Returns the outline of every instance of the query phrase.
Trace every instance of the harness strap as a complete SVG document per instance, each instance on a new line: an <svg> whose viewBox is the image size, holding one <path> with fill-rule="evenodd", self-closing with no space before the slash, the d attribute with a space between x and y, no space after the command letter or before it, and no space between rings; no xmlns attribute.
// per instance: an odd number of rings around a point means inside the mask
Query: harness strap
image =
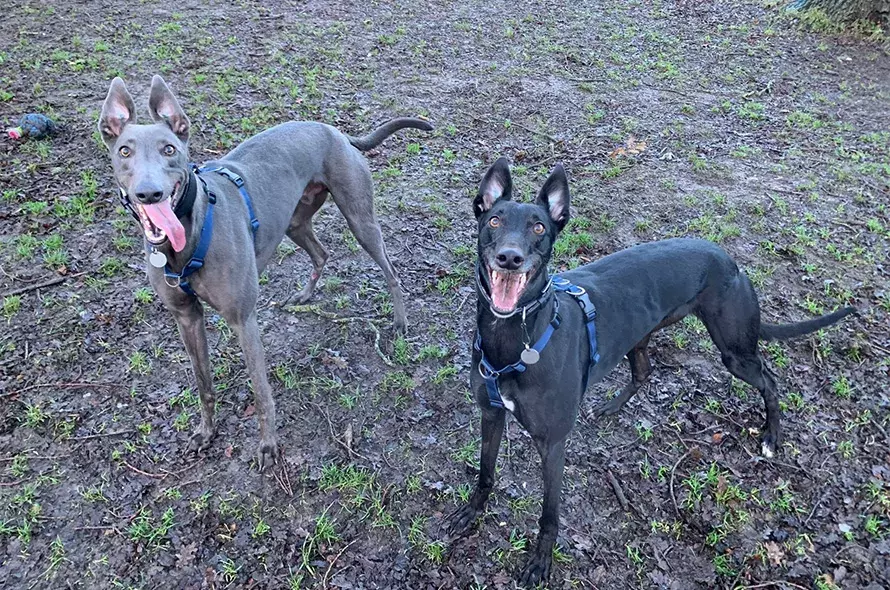
<svg viewBox="0 0 890 590"><path fill-rule="evenodd" d="M248 213L252 230L254 237L254 241L256 241L256 234L260 225L254 210L251 199L245 187L245 184L241 176L226 168L220 166L211 168L199 168L197 173L206 172L215 172L226 178L234 184L238 189L241 196L245 203Z"/></svg>
<svg viewBox="0 0 890 590"><path fill-rule="evenodd" d="M477 331L474 348L482 354L479 365L479 372L485 382L490 404L494 407L504 408L503 399L499 391L498 378L502 375L514 372L522 373L526 371L527 365L522 360L518 361L499 370L495 369L485 357L481 347L482 343L481 335ZM540 354L546 347L555 331L561 325L561 318L559 314L559 300L554 299L553 317L544 332L531 348Z"/></svg>
<svg viewBox="0 0 890 590"><path fill-rule="evenodd" d="M596 309L588 294L584 288L573 284L565 278L554 275L548 285L552 285L554 292L564 292L570 295L579 305L585 315L589 346L590 365L594 365L601 359L597 349L596 326L595 327ZM527 365L521 360L497 371L486 358L482 349L482 341L481 334L477 330L474 347L481 355L478 370L484 381L489 399L490 406L503 409L505 406L499 388L498 380L503 375L515 372L522 373L526 371ZM553 317L542 335L532 347L540 354L548 344L555 330L559 328L561 321L559 314L559 299L554 297ZM585 371L584 388L586 389L588 375ZM484 292L480 287L480 292Z"/></svg>
<svg viewBox="0 0 890 590"><path fill-rule="evenodd" d="M177 273L170 268L169 264L165 265L164 271L166 279L172 279L187 295L194 296L196 295L188 282L188 278L203 267L205 258L209 249L212 238L213 230L213 218L214 206L217 199L215 194L211 191L207 190L208 198L208 205L205 216L198 245L189 260L183 268L181 272Z"/></svg>
<svg viewBox="0 0 890 590"><path fill-rule="evenodd" d="M565 292L573 297L580 306L586 318L586 326L588 334L590 362L595 365L598 362L600 357L597 350L597 343L595 322L596 314L596 308L590 299L588 294L584 288L573 284L567 280L557 275L552 278L554 291Z"/></svg>
<svg viewBox="0 0 890 590"><path fill-rule="evenodd" d="M213 231L213 210L218 197L208 189L205 181L198 176L208 195L208 206L204 219L199 242L190 259L179 273L174 272L169 265L165 266L164 272L166 278L176 282L180 289L188 295L197 296L189 283L188 278L204 266L205 259L211 243ZM254 242L256 242L256 234L259 228L259 223L243 180L241 176L226 168L221 166L209 168L192 165L193 170L197 176L206 172L215 172L226 178L236 186L246 205L250 220Z"/></svg>

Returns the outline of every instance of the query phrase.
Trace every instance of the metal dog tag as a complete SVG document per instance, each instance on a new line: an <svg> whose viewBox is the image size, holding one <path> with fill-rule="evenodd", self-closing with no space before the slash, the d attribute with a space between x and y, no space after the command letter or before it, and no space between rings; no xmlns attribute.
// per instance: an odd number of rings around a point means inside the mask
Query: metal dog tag
<svg viewBox="0 0 890 590"><path fill-rule="evenodd" d="M164 268L167 263L167 258L165 254L153 248L149 256L149 261L152 266L156 268Z"/></svg>
<svg viewBox="0 0 890 590"><path fill-rule="evenodd" d="M520 355L522 362L528 365L532 365L537 363L540 359L540 355L538 351L533 348L525 348Z"/></svg>

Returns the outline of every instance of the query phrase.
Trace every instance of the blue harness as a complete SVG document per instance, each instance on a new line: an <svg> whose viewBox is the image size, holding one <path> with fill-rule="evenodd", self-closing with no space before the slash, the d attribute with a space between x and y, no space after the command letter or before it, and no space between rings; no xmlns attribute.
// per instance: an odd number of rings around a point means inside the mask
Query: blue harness
<svg viewBox="0 0 890 590"><path fill-rule="evenodd" d="M555 292L564 292L572 296L575 301L581 306L586 318L586 327L588 335L590 355L590 366L596 364L600 358L597 350L596 329L595 325L596 309L585 289L555 274L551 279L551 286ZM498 370L493 367L482 352L482 340L478 329L473 347L481 354L478 370L484 381L488 395L490 406L501 409L505 407L499 388L498 379L503 375L515 372L522 373L526 371L528 367L526 363L521 360ZM561 319L559 315L559 299L554 295L553 315L550 322L544 332L531 348L540 355L546 347L555 331L561 325ZM586 389L587 378L585 372L584 389Z"/></svg>
<svg viewBox="0 0 890 590"><path fill-rule="evenodd" d="M203 224L199 241L190 259L179 273L174 272L169 264L165 265L164 272L166 278L174 281L187 295L196 296L188 281L189 277L204 266L204 261L211 243L213 231L213 218L214 206L217 200L216 195L207 188L206 182L197 175L207 172L215 172L225 177L237 187L246 205L250 219L250 223L255 244L259 223L254 211L250 197L245 188L243 179L237 174L224 167L198 167L192 164L193 170L208 194L208 205Z"/></svg>

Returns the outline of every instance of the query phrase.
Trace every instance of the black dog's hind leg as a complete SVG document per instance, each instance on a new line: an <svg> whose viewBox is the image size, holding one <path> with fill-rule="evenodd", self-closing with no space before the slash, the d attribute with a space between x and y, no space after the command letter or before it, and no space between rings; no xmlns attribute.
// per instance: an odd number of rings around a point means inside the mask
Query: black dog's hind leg
<svg viewBox="0 0 890 590"><path fill-rule="evenodd" d="M519 578L519 583L526 587L534 587L549 579L553 548L557 539L559 524L559 508L565 458L565 437L556 443L546 440L535 440L536 444L542 459L544 494L542 514L539 520L539 530L536 548L528 560Z"/></svg>
<svg viewBox="0 0 890 590"><path fill-rule="evenodd" d="M652 371L647 349L649 335L636 345L632 351L627 354L631 370L631 380L621 391L617 396L596 406L592 411L593 417L598 417L616 414L647 381Z"/></svg>
<svg viewBox="0 0 890 590"><path fill-rule="evenodd" d="M749 384L760 391L765 405L766 421L762 438L761 453L768 458L773 457L780 442L780 421L781 413L776 392L777 388L775 380L769 370L763 363L759 353L755 353L743 356L725 352L722 357L723 363L733 375Z"/></svg>
<svg viewBox="0 0 890 590"><path fill-rule="evenodd" d="M484 509L494 485L496 463L504 429L506 412L504 409L486 408L482 410L482 443L480 457L480 467L479 478L469 501L449 516L448 533L453 536L460 536L469 530L478 516Z"/></svg>

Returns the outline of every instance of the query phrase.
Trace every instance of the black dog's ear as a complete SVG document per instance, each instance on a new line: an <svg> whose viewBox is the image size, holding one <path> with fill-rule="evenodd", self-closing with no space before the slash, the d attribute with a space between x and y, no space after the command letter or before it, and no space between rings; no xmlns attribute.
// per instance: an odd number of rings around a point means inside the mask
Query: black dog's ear
<svg viewBox="0 0 890 590"><path fill-rule="evenodd" d="M570 200L568 182L565 170L561 164L557 164L545 182L536 199L536 204L547 209L550 217L561 232L569 220L570 214L569 210Z"/></svg>
<svg viewBox="0 0 890 590"><path fill-rule="evenodd" d="M110 150L127 124L136 122L135 104L123 81L120 77L115 77L111 84L99 118L98 127L104 141Z"/></svg>
<svg viewBox="0 0 890 590"><path fill-rule="evenodd" d="M165 122L170 128L183 142L187 142L189 135L190 122L178 101L161 76L155 75L152 80L149 102L149 109L153 120L157 122Z"/></svg>
<svg viewBox="0 0 890 590"><path fill-rule="evenodd" d="M477 219L492 207L496 201L502 198L509 200L511 198L512 184L508 161L505 157L501 157L492 165L486 173L480 185L479 191L474 201L473 207L475 216Z"/></svg>

